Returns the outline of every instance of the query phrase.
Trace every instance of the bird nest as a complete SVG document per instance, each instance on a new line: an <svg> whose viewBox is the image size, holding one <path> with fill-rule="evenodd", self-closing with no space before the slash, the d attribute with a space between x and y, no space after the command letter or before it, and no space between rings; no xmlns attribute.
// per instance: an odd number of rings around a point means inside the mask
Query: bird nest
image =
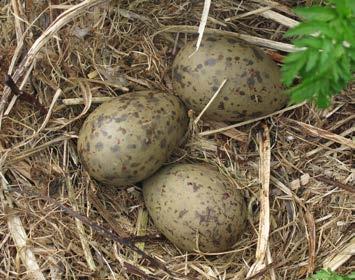
<svg viewBox="0 0 355 280"><path fill-rule="evenodd" d="M355 269L350 257L354 250L354 216L354 170L352 166L354 142L354 89L350 87L333 100L332 108L321 111L308 104L299 104L264 117L234 124L203 121L193 122L195 116L191 114L191 132L187 143L175 152L170 161L208 162L232 179L247 196L249 213L248 228L239 241L224 253L188 253L181 251L161 236L148 217L139 186L127 186L121 189L101 185L90 178L80 164L76 149L78 131L87 114L104 101L124 93L130 94L147 89L172 93L171 68L173 58L181 46L197 35L205 2L201 1L149 1L143 0L123 1L90 0L78 1L7 0L0 3L0 76L8 72L14 81L11 89L1 83L0 190L0 279L303 279L320 268L328 267L345 274ZM211 3L204 33L224 33L245 40L262 48L278 63L294 48L282 35L299 20L292 11L296 1L276 1L262 0L242 1L218 0ZM306 5L313 1L297 1L299 5Z"/></svg>

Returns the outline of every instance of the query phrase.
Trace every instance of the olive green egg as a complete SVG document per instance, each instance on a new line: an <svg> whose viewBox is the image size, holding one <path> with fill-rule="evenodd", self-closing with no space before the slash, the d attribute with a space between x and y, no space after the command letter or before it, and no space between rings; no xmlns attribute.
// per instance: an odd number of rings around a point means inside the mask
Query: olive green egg
<svg viewBox="0 0 355 280"><path fill-rule="evenodd" d="M196 41L189 42L180 50L173 63L173 87L175 92L182 100L189 109L193 109L196 113L200 113L205 107L222 84L226 80L224 85L203 115L204 118L217 121L240 121L263 116L278 110L286 105L288 98L282 87L280 70L276 63L262 50L243 41L225 36L205 35L198 51L194 53Z"/></svg>
<svg viewBox="0 0 355 280"><path fill-rule="evenodd" d="M149 92L137 92L124 94L97 107L86 119L80 131L77 148L82 164L91 176L100 182L114 186L122 186L138 182L148 177L160 168L179 144L187 130L188 124L188 118L185 106L178 98L170 94Z"/></svg>
<svg viewBox="0 0 355 280"><path fill-rule="evenodd" d="M241 192L223 175L218 170L211 166L198 164L174 164L165 167L143 182L143 194L146 207L152 220L159 231L169 240L179 248L187 251L220 252L228 250L237 242L244 230L246 225L247 210L245 201Z"/></svg>

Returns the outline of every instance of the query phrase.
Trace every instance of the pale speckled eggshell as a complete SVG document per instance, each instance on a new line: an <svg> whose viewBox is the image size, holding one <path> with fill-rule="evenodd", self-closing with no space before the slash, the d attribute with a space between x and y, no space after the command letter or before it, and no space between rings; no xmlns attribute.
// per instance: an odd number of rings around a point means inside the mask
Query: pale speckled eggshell
<svg viewBox="0 0 355 280"><path fill-rule="evenodd" d="M94 110L86 119L79 133L78 150L81 161L85 168L92 177L103 183L115 186L122 186L138 182L148 177L160 168L180 142L187 130L188 118L185 106L178 98L170 94L147 92L124 94L111 101L104 103Z"/></svg>
<svg viewBox="0 0 355 280"><path fill-rule="evenodd" d="M174 164L163 168L155 174L143 182L143 194L145 203L151 218L156 226L173 244L182 249L188 251L193 251L197 249L196 245L198 238L199 250L206 252L220 252L230 249L232 245L236 243L245 226L247 213L245 201L240 191L228 181L225 177L212 167L199 164Z"/></svg>
<svg viewBox="0 0 355 280"><path fill-rule="evenodd" d="M200 113L226 78L227 81L216 98L204 113L204 118L217 121L238 121L263 116L278 110L286 105L288 98L282 87L280 69L274 61L258 47L252 46L240 40L225 36L209 35L204 35L200 48L195 54L191 55L195 50L196 41L189 42L180 50L173 63L173 87L176 94L180 97L188 108Z"/></svg>

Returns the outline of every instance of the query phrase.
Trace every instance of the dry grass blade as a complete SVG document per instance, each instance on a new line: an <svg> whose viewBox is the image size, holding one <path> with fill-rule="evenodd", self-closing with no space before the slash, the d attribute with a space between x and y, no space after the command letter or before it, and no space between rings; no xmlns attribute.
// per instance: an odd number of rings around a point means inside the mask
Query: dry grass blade
<svg viewBox="0 0 355 280"><path fill-rule="evenodd" d="M344 137L328 131L320 128L315 127L311 125L298 121L290 119L287 119L287 121L298 126L299 129L314 136L320 137L349 147L352 149L355 149L355 141L348 139Z"/></svg>
<svg viewBox="0 0 355 280"><path fill-rule="evenodd" d="M213 134L218 133L231 129L239 127L253 123L276 115L281 114L288 111L293 110L306 104L306 102L305 102L298 104L288 107L267 115L253 119L245 121L235 124L223 127L218 129L201 132L199 135L202 136L207 136Z"/></svg>
<svg viewBox="0 0 355 280"><path fill-rule="evenodd" d="M247 275L249 277L257 273L261 270L265 268L266 257L268 248L270 225L270 206L269 197L270 175L270 171L271 151L269 129L266 125L263 125L263 132L260 138L259 136L260 168L259 170L261 186L262 188L260 192L260 210L259 229L259 233L257 247L256 252L255 263L251 267Z"/></svg>
<svg viewBox="0 0 355 280"><path fill-rule="evenodd" d="M20 217L18 216L13 208L13 200L10 195L8 186L3 174L1 172L0 200L1 200L4 213L7 213L7 221L9 232L15 244L17 252L23 264L27 270L27 274L30 279L39 280L44 280L46 279L42 273L40 267L34 254L30 247L28 246L29 242L29 239L21 221Z"/></svg>
<svg viewBox="0 0 355 280"><path fill-rule="evenodd" d="M14 17L16 33L17 42L19 42L21 39L24 31L23 18L23 13L20 1L16 0L11 0L11 3L15 17Z"/></svg>
<svg viewBox="0 0 355 280"><path fill-rule="evenodd" d="M224 85L227 81L228 80L224 79L217 90L216 91L209 101L200 113L196 118L194 121L195 126L196 125L205 112L213 102L218 95L221 90L222 89Z"/></svg>
<svg viewBox="0 0 355 280"><path fill-rule="evenodd" d="M298 49L292 45L286 43L278 42L267 39L257 37L249 35L242 34L235 32L226 31L209 28L205 28L204 34L210 34L225 35L235 37L246 41L253 44L264 47L270 48L287 52L294 52ZM194 26L178 25L173 26L166 26L156 33L157 34L165 32L171 32L176 33L174 32L189 33L198 33L198 28Z"/></svg>
<svg viewBox="0 0 355 280"><path fill-rule="evenodd" d="M69 98L61 100L62 103L67 106L80 105L84 104L85 102L84 98ZM99 104L110 101L116 98L114 97L93 97L91 101L94 104Z"/></svg>
<svg viewBox="0 0 355 280"><path fill-rule="evenodd" d="M79 238L80 238L81 243L85 257L85 259L87 263L90 270L95 271L97 268L92 255L88 237L85 231L84 226L80 219L76 218L75 217L75 222ZM68 193L69 200L72 206L74 211L78 211L78 206L76 201L75 196L74 190L69 176L66 176L65 180Z"/></svg>
<svg viewBox="0 0 355 280"><path fill-rule="evenodd" d="M242 131L241 131L234 128L220 132L223 134L233 139L243 143L247 142L248 136L248 134ZM223 128L227 126L228 125L222 122L210 121L209 121L207 122L206 122L210 127L214 129L214 130Z"/></svg>
<svg viewBox="0 0 355 280"><path fill-rule="evenodd" d="M281 24L290 28L294 27L299 24L299 22L283 15L274 11L270 10L263 12L261 15L266 18L269 19L273 20Z"/></svg>
<svg viewBox="0 0 355 280"><path fill-rule="evenodd" d="M338 252L334 255L325 260L323 264L324 268L328 268L334 271L336 270L353 256L355 255L355 237L354 237L340 250L342 251Z"/></svg>
<svg viewBox="0 0 355 280"><path fill-rule="evenodd" d="M199 34L196 46L195 52L197 52L199 48L202 41L203 36L204 32L208 17L210 7L211 3L211 0L205 0L204 3L203 11L201 17L200 24L198 30L198 34ZM191 56L193 55L192 53Z"/></svg>

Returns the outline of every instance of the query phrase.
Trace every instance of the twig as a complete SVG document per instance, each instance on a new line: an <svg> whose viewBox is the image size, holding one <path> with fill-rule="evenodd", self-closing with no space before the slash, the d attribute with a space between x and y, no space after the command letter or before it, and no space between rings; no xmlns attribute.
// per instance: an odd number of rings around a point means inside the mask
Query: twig
<svg viewBox="0 0 355 280"><path fill-rule="evenodd" d="M330 185L332 185L336 187L340 188L352 193L355 193L355 188L349 185L345 184L333 179L323 176L319 176L314 178L316 179Z"/></svg>
<svg viewBox="0 0 355 280"><path fill-rule="evenodd" d="M260 179L262 187L260 194L260 212L259 229L259 233L256 254L256 261L251 267L247 275L248 277L255 274L261 269L265 268L265 263L268 247L268 243L270 227L270 213L269 196L270 174L271 155L270 136L268 127L264 123L263 128L263 132L260 138L259 146L260 158Z"/></svg>
<svg viewBox="0 0 355 280"><path fill-rule="evenodd" d="M307 272L310 274L314 272L316 259L316 231L314 218L312 213L306 208L305 209L305 218L308 229L309 236L308 239L309 256Z"/></svg>
<svg viewBox="0 0 355 280"><path fill-rule="evenodd" d="M5 73L4 84L6 85L11 89L12 93L22 100L27 102L31 104L43 114L47 114L48 113L47 109L43 106L35 96L29 94L24 91L21 91L17 86L10 75L6 74Z"/></svg>

